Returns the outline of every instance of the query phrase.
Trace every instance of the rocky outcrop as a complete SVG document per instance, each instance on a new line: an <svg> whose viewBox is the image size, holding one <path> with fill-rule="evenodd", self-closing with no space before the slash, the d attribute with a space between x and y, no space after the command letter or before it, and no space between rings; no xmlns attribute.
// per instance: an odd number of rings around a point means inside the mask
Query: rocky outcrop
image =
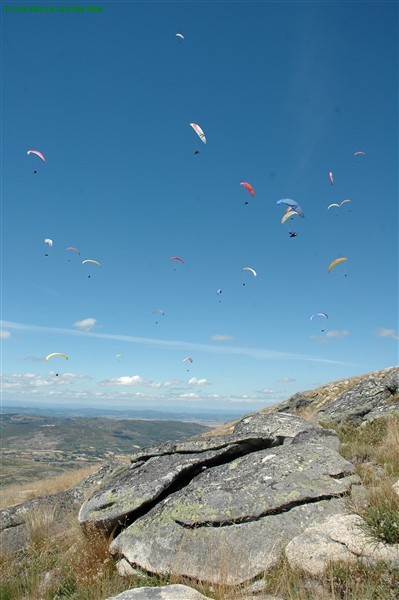
<svg viewBox="0 0 399 600"><path fill-rule="evenodd" d="M284 412L292 414L300 414L304 412L315 422L323 421L348 422L356 425L383 416L388 416L399 413L399 367L391 367L386 369L366 375L328 384L314 390L296 393L286 401L276 406L265 410L265 412Z"/></svg>
<svg viewBox="0 0 399 600"><path fill-rule="evenodd" d="M83 504L78 517L83 526L93 524L115 533L111 548L113 554L150 573L161 574L175 573L205 581L238 584L255 578L277 562L283 548L312 524L324 522L329 516L344 513L343 498L351 493L352 484L359 482L352 465L336 453L339 443L335 433L291 415L258 413L239 420L230 435L201 438L150 448L132 457L132 464Z"/></svg>
<svg viewBox="0 0 399 600"><path fill-rule="evenodd" d="M388 372L379 378L371 377L366 378L355 386L350 390L340 395L327 406L323 407L319 412L319 419L332 420L336 422L349 422L356 425L364 421L369 421L381 416L388 416L395 413L399 413L399 398L396 398L399 392L399 367Z"/></svg>
<svg viewBox="0 0 399 600"><path fill-rule="evenodd" d="M285 553L291 566L300 568L315 576L322 574L330 561L344 561L348 563L353 563L359 560L365 564L372 565L382 562L395 568L399 568L399 544L385 544L371 540L362 527L362 520L360 516L351 514L352 515L334 515L323 523L312 525L287 545Z"/></svg>

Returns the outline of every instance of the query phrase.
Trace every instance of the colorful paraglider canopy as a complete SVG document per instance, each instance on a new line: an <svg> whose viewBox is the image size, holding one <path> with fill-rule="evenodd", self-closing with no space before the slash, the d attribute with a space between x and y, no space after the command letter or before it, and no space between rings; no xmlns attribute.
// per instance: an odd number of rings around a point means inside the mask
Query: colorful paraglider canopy
<svg viewBox="0 0 399 600"><path fill-rule="evenodd" d="M296 212L300 217L304 218L304 214L302 209L296 201L291 199L281 199L277 201L276 200L276 204L285 204L293 208L291 209Z"/></svg>
<svg viewBox="0 0 399 600"><path fill-rule="evenodd" d="M349 260L345 257L340 257L331 262L328 268L328 272L331 272L334 267L338 264L347 260Z"/></svg>
<svg viewBox="0 0 399 600"><path fill-rule="evenodd" d="M181 258L176 256L173 257L170 257L169 260L180 261L182 263L186 262Z"/></svg>
<svg viewBox="0 0 399 600"><path fill-rule="evenodd" d="M68 356L66 354L55 352L57 353L51 353L45 357L46 362L47 361L51 358L57 356L59 356L65 358L67 360L68 360Z"/></svg>
<svg viewBox="0 0 399 600"><path fill-rule="evenodd" d="M351 201L350 199L346 199L344 200L340 203L340 207L344 204L352 202Z"/></svg>
<svg viewBox="0 0 399 600"><path fill-rule="evenodd" d="M194 130L200 138L205 145L206 143L206 139L205 135L203 131L199 125L194 123L190 123L190 125Z"/></svg>
<svg viewBox="0 0 399 600"><path fill-rule="evenodd" d="M191 357L187 357L183 359L183 362L189 362L193 363L193 359Z"/></svg>
<svg viewBox="0 0 399 600"><path fill-rule="evenodd" d="M247 182L242 182L239 184L248 190L248 191L251 195L253 197L255 196L255 192L252 186Z"/></svg>
<svg viewBox="0 0 399 600"><path fill-rule="evenodd" d="M257 272L252 268L248 267L243 267L245 268L241 269L242 273L244 271L248 271L252 272L255 278L257 276Z"/></svg>
<svg viewBox="0 0 399 600"><path fill-rule="evenodd" d="M96 260L90 259L84 259L81 264L91 263L96 265L100 267L102 267L102 264Z"/></svg>
<svg viewBox="0 0 399 600"><path fill-rule="evenodd" d="M44 240L44 244L45 243L50 247L54 246L53 245L53 240L49 239L50 238L45 238Z"/></svg>
<svg viewBox="0 0 399 600"><path fill-rule="evenodd" d="M291 218L296 215L299 216L297 212L294 210L289 209L284 215L281 221L282 225L283 224L290 218Z"/></svg>
<svg viewBox="0 0 399 600"><path fill-rule="evenodd" d="M317 312L319 313L314 313L310 318L311 322L312 321L314 317L319 316L321 316L328 319L329 318L327 314L322 312Z"/></svg>
<svg viewBox="0 0 399 600"><path fill-rule="evenodd" d="M73 247L67 247L66 250L69 251L74 251L79 255L80 255L80 251L77 248Z"/></svg>
<svg viewBox="0 0 399 600"><path fill-rule="evenodd" d="M177 33L176 36L177 37L181 39L185 39L183 34L179 33Z"/></svg>
<svg viewBox="0 0 399 600"><path fill-rule="evenodd" d="M40 151L36 150L28 150L27 153L28 155L33 154L37 155L43 162L46 162L46 158L45 157Z"/></svg>

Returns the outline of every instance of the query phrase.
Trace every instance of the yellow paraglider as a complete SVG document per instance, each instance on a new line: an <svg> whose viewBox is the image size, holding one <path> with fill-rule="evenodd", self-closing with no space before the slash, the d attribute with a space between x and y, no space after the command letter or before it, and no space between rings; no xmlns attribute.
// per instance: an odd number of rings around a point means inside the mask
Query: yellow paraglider
<svg viewBox="0 0 399 600"><path fill-rule="evenodd" d="M62 353L59 353L55 352L57 353L52 353L46 356L45 359L47 361L51 358L55 356L59 356L65 358L67 360L68 360L68 356L67 355Z"/></svg>
<svg viewBox="0 0 399 600"><path fill-rule="evenodd" d="M282 224L285 223L286 220L298 214L297 212L293 210L288 210L290 211L286 212L281 221Z"/></svg>
<svg viewBox="0 0 399 600"><path fill-rule="evenodd" d="M342 262L347 260L347 258L345 257L340 257L331 262L331 263L328 268L328 272L332 272L330 271L338 264Z"/></svg>

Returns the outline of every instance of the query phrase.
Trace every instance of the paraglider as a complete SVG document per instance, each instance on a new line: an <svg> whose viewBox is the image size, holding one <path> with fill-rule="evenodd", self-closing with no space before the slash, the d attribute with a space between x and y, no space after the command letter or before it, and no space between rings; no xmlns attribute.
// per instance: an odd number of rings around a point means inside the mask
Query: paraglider
<svg viewBox="0 0 399 600"><path fill-rule="evenodd" d="M253 197L255 196L255 192L252 186L247 182L241 182L240 185L247 189L251 196ZM245 204L248 204L248 201L246 201Z"/></svg>
<svg viewBox="0 0 399 600"><path fill-rule="evenodd" d="M100 267L102 267L102 264L96 260L90 259L86 259L81 262L82 266L84 264L90 263L95 264Z"/></svg>
<svg viewBox="0 0 399 600"><path fill-rule="evenodd" d="M252 272L255 278L257 276L257 272L252 268L248 267L244 267L244 268L240 270L243 271L248 271Z"/></svg>
<svg viewBox="0 0 399 600"><path fill-rule="evenodd" d="M349 260L345 257L340 257L331 262L328 268L328 272L331 272L334 267L338 264L347 260Z"/></svg>
<svg viewBox="0 0 399 600"><path fill-rule="evenodd" d="M65 358L67 360L68 360L68 356L66 354L55 352L56 353L51 353L45 357L46 362L47 361L53 357L58 356Z"/></svg>
<svg viewBox="0 0 399 600"><path fill-rule="evenodd" d="M185 39L183 34L179 33L178 33L174 36L177 37L183 40Z"/></svg>
<svg viewBox="0 0 399 600"><path fill-rule="evenodd" d="M354 154L354 156L362 155L366 155L366 153L362 151L356 151Z"/></svg>
<svg viewBox="0 0 399 600"><path fill-rule="evenodd" d="M322 312L317 312L319 313L315 313L311 315L310 320L311 321L312 321L314 317L319 316L321 316L327 319L329 318L327 314Z"/></svg>
<svg viewBox="0 0 399 600"><path fill-rule="evenodd" d="M28 155L33 154L37 155L43 162L46 162L46 158L45 157L40 151L36 150L28 150L27 153Z"/></svg>
<svg viewBox="0 0 399 600"><path fill-rule="evenodd" d="M163 310L161 309L156 309L152 311L152 314L157 315L165 316L165 314ZM155 321L155 324L158 324L158 321Z"/></svg>
<svg viewBox="0 0 399 600"><path fill-rule="evenodd" d="M194 155L197 155L201 152L199 150L195 150Z"/></svg>
<svg viewBox="0 0 399 600"><path fill-rule="evenodd" d="M218 297L221 293L222 295L222 289L218 289L216 293L217 293ZM219 304L221 301L222 300L219 300Z"/></svg>
<svg viewBox="0 0 399 600"><path fill-rule="evenodd" d="M297 233L295 232L289 232L290 238L293 238L297 236Z"/></svg>
<svg viewBox="0 0 399 600"><path fill-rule="evenodd" d="M352 201L349 199L344 199L340 204L334 203L333 203L328 206L328 210L332 207L338 207L338 208L342 206L344 204L349 203Z"/></svg>
<svg viewBox="0 0 399 600"><path fill-rule="evenodd" d="M184 264L185 261L181 258L176 256L174 257L170 257L169 260L179 261Z"/></svg>
<svg viewBox="0 0 399 600"><path fill-rule="evenodd" d="M44 243L48 245L50 247L54 246L53 245L53 240L49 239L50 238L45 238L44 241Z"/></svg>
<svg viewBox="0 0 399 600"><path fill-rule="evenodd" d="M188 362L193 363L193 359L191 357L187 357L183 359L183 362ZM189 372L189 369L187 369L187 372Z"/></svg>
<svg viewBox="0 0 399 600"><path fill-rule="evenodd" d="M205 135L203 131L199 125L194 123L190 123L190 125L194 130L200 138L203 143L206 144L206 139Z"/></svg>
<svg viewBox="0 0 399 600"><path fill-rule="evenodd" d="M96 265L101 268L102 266L102 264L96 260L90 259L86 259L81 262L82 266L84 264L91 263ZM89 276L88 274L88 278L91 278L90 274Z"/></svg>
<svg viewBox="0 0 399 600"><path fill-rule="evenodd" d="M328 174L331 185L334 185L333 173L330 171Z"/></svg>
<svg viewBox="0 0 399 600"><path fill-rule="evenodd" d="M276 204L285 204L292 207L292 210L296 212L300 217L304 218L304 214L302 209L299 204L295 201L291 199L281 199L277 201L276 200Z"/></svg>
<svg viewBox="0 0 399 600"><path fill-rule="evenodd" d="M77 248L73 247L67 247L66 250L69 251L74 251L79 255L80 255L80 251Z"/></svg>
<svg viewBox="0 0 399 600"><path fill-rule="evenodd" d="M284 224L286 220L290 219L288 218L293 218L293 216L298 215L297 211L293 210L288 210L283 217L281 221L282 224Z"/></svg>

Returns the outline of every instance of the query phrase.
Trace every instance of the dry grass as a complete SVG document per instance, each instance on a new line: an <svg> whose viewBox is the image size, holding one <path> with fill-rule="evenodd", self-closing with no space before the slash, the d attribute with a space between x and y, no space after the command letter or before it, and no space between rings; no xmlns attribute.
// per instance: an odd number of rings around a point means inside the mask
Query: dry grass
<svg viewBox="0 0 399 600"><path fill-rule="evenodd" d="M16 505L24 502L32 498L54 494L65 490L74 485L100 468L102 464L97 464L86 468L70 470L56 477L29 483L29 489L26 488L26 484L19 484L3 488L0 493L0 510L4 508Z"/></svg>
<svg viewBox="0 0 399 600"><path fill-rule="evenodd" d="M23 554L19 553L3 552L0 562L1 575L0 596L3 600L45 600L67 598L78 600L101 600L118 593L130 587L140 587L144 585L160 585L158 580L133 576L122 579L117 572L114 560L110 557L108 549L111 539L94 529L83 532L75 516L60 523L53 511L38 509L27 515L28 535L28 544Z"/></svg>

